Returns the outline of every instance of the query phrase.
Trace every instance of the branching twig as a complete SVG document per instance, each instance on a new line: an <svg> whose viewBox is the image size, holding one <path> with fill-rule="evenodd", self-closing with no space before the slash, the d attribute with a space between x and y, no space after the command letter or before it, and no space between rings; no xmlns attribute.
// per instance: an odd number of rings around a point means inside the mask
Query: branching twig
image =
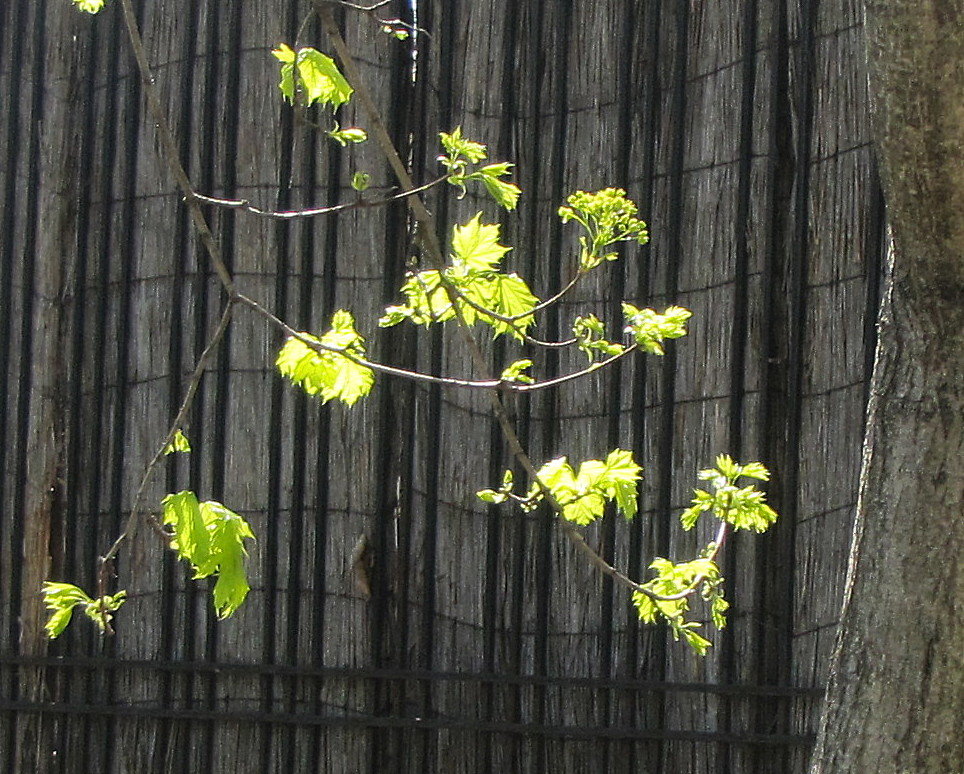
<svg viewBox="0 0 964 774"><path fill-rule="evenodd" d="M705 574L700 574L694 578L686 588L672 595L650 595L652 599L657 599L663 601L676 601L690 596L706 581L707 577ZM727 522L721 520L715 537L713 550L705 558L715 562L715 560L722 548L728 533L729 526Z"/></svg>
<svg viewBox="0 0 964 774"><path fill-rule="evenodd" d="M534 392L550 388L584 377L610 365L637 350L638 345L633 344L617 354L613 355L606 359L592 364L587 368L545 381L528 384L515 385L515 391L525 393Z"/></svg>
<svg viewBox="0 0 964 774"><path fill-rule="evenodd" d="M342 7L357 11L367 15L380 25L394 27L399 27L411 32L416 32L431 37L431 34L427 30L410 24L398 18L384 19L377 15L377 10L390 4L392 0L381 0L369 6L354 3L347 0L319 0L319 2L324 3L331 6Z"/></svg>
<svg viewBox="0 0 964 774"><path fill-rule="evenodd" d="M539 477L533 462L524 449L498 393L492 392L490 398L493 411L512 454L527 474L539 487L558 518L556 519L566 534L600 571L631 590L641 592L654 599L660 596L620 572L586 543L582 535L574 525L564 519L562 507ZM404 190L409 191L415 187L381 119L380 114L341 35L327 0L313 0L324 28L373 128L373 135ZM433 217L425 207L418 195L406 199L414 216L421 224L422 240L430 259L439 271L443 286L450 293L450 302L455 303L454 288L441 276L445 263L437 237L437 228ZM483 373L487 366L484 356L465 326L465 320L456 307L456 317L461 324L457 329L476 367Z"/></svg>
<svg viewBox="0 0 964 774"><path fill-rule="evenodd" d="M453 387L484 389L513 388L518 386L498 379L484 380L473 380L436 376L380 363L361 357L347 348L328 345L308 337L295 329L252 299L242 294L237 294L237 300L248 307L280 329L288 336L301 342L316 352L338 354L359 365L389 376Z"/></svg>
<svg viewBox="0 0 964 774"><path fill-rule="evenodd" d="M246 199L230 199L214 197L194 192L190 193L190 198L197 202L225 208L242 210L258 216L272 219L287 220L312 217L337 213L348 210L380 206L401 200L414 194L428 190L444 181L447 177L443 176L439 178L412 190L375 200L360 198L356 201L324 207L281 211L266 210L253 205ZM189 197L185 196L185 202Z"/></svg>
<svg viewBox="0 0 964 774"><path fill-rule="evenodd" d="M213 268L227 294L228 301L215 332L199 358L181 406L161 446L148 463L134 497L125 528L99 560L98 596L104 599L110 569L122 543L134 535L140 514L139 510L150 478L177 431L182 427L209 362L230 323L235 303L241 302L314 350L337 352L362 365L387 374L452 386L483 387L490 390L493 411L514 457L539 488L557 516L563 531L599 570L633 591L639 591L654 599L678 599L693 593L704 578L695 579L691 588L670 597L662 597L617 570L587 543L580 531L562 517L563 508L540 478L512 425L496 389L524 392L544 389L598 370L633 350L634 346L585 370L539 384L522 385L497 379L471 380L438 377L367 361L339 348L328 347L312 341L248 297L239 294L199 204L204 203L245 210L267 217L290 219L405 199L421 227L416 234L426 253L442 274L445 262L433 218L417 194L441 182L445 177L420 187L415 187L392 141L335 22L331 9L335 4L370 14L381 22L408 26L398 20L380 20L374 12L390 0L363 7L343 0L314 0L315 8L372 125L375 138L404 191L381 202L358 202L313 210L273 212L254 207L244 200L218 199L197 194L180 160L171 127L162 105L130 0L120 0L128 35L145 90L148 106L154 118L166 161L188 207L192 221L209 256ZM487 366L484 355L467 328L465 318L456 305L458 329L477 369L483 373ZM580 279L580 271L564 289L528 313L504 319L509 325L557 302ZM443 275L441 282L453 306L460 293ZM725 536L725 522L711 557L716 557ZM540 342L545 346L566 346L572 342ZM499 315L483 309L484 313L501 320ZM155 518L152 524L163 533Z"/></svg>
<svg viewBox="0 0 964 774"><path fill-rule="evenodd" d="M235 300L228 301L217 327L197 363L191 377L185 396L164 440L146 467L132 503L130 514L123 530L105 554L100 557L100 563L102 570L99 584L103 585L106 581L105 573L107 565L116 555L123 542L134 535L140 514L139 509L152 474L159 462L165 455L165 451L173 439L177 431L181 429L190 409L208 363L227 329L232 315ZM101 587L97 596L103 597L107 592Z"/></svg>

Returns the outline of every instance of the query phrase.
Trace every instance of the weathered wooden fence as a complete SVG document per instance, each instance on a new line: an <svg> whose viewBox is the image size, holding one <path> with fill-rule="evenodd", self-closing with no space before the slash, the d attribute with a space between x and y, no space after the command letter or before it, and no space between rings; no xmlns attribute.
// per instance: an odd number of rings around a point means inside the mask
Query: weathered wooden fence
<svg viewBox="0 0 964 774"><path fill-rule="evenodd" d="M606 555L641 578L652 555L688 555L705 535L685 535L673 524L701 468L723 451L764 461L775 471L770 497L784 518L764 537L736 537L725 556L732 619L704 660L636 621L626 593L592 572L545 515L482 508L472 493L497 479L508 457L480 396L381 380L369 399L349 411L300 398L270 371L279 337L256 317L239 313L190 416L194 454L168 462L149 490L152 499L188 486L243 513L258 534L249 602L231 621L216 622L207 594L145 529L122 558L118 583L131 594L110 640L79 623L53 645L42 640L39 583L48 576L94 587L95 558L120 530L145 463L169 422L224 302L158 151L116 2L94 19L75 12L66 0L3 3L0 36L0 395L0 770L15 772L541 772L788 773L805 771L833 638L851 525L884 243L884 214L869 141L860 3L855 0L418 0L415 49L386 37L363 15L343 13L344 27L399 145L423 181L438 175L436 133L460 124L499 158L515 161L524 196L517 213L501 217L512 264L545 296L566 281L574 245L554 214L567 192L619 184L640 204L654 237L588 282L539 330L554 337L579 310L594 308L616 321L620 299L692 308L691 334L666 353L510 406L534 459L595 456L617 445L632 449L647 470L640 516L630 525L611 517L587 535ZM366 169L380 186L394 182L371 143L344 152L281 106L271 45L292 41L309 4L287 0L143 0L136 6L184 161L199 191L283 208L347 201L352 171ZM467 358L446 336L374 328L373 321L399 285L412 249L404 205L288 224L212 211L214 229L240 286L300 328L318 330L335 308L352 308L381 360L443 373L466 373ZM433 193L427 201L445 227L491 205L471 195L458 202ZM370 545L369 596L351 564L361 540ZM566 353L538 360L544 374L563 373L579 360ZM511 345L487 344L495 369L509 361ZM320 29L310 23L301 39L323 43Z"/></svg>

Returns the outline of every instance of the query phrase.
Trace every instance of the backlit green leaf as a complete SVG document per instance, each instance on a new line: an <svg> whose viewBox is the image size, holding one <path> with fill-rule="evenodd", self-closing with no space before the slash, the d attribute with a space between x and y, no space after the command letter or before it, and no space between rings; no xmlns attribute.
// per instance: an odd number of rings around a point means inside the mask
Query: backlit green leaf
<svg viewBox="0 0 964 774"><path fill-rule="evenodd" d="M167 495L162 501L162 524L172 527L174 537L171 542L171 547L184 559L197 567L206 563L210 555L210 538L207 525L202 516L199 501L192 491L183 491L178 493Z"/></svg>
<svg viewBox="0 0 964 774"><path fill-rule="evenodd" d="M371 177L368 173L362 172L354 172L351 182L352 188L357 191L362 192L366 191L370 187L371 181Z"/></svg>
<svg viewBox="0 0 964 774"><path fill-rule="evenodd" d="M164 448L163 453L166 455L177 452L186 453L191 452L191 447L189 441L179 428L175 433L171 440Z"/></svg>
<svg viewBox="0 0 964 774"><path fill-rule="evenodd" d="M213 602L219 618L226 618L235 612L244 600L249 589L244 563L246 554L244 539L255 539L247 521L218 501L199 502L193 492L185 491L163 498L163 523L173 528L174 536L171 545L192 567L194 580L216 576L213 592Z"/></svg>
<svg viewBox="0 0 964 774"><path fill-rule="evenodd" d="M366 355L364 340L354 327L354 320L351 314L344 310L339 310L333 316L330 330L319 339L307 333L301 334L302 338L326 347L337 348L340 352L313 348L300 338L290 337L279 352L276 363L280 372L311 395L319 395L325 403L335 398L350 406L369 393L374 383L374 374L372 370L354 359L364 359Z"/></svg>
<svg viewBox="0 0 964 774"><path fill-rule="evenodd" d="M45 605L51 614L45 625L47 636L51 639L55 638L61 634L69 623L75 606L92 602L91 598L80 588L72 584L53 582L45 582L42 587Z"/></svg>
<svg viewBox="0 0 964 774"><path fill-rule="evenodd" d="M511 248L498 244L500 227L496 224L489 225L481 223L482 212L479 212L463 226L456 225L453 230L452 246L454 267L463 267L468 271L487 271L497 269L503 257Z"/></svg>
<svg viewBox="0 0 964 774"><path fill-rule="evenodd" d="M450 159L454 160L464 155L469 162L476 163L485 159L487 155L485 145L463 138L461 126L455 128L451 134L440 132L440 140Z"/></svg>
<svg viewBox="0 0 964 774"><path fill-rule="evenodd" d="M216 517L212 520L211 541L213 558L217 560L217 579L213 591L213 602L219 618L223 619L232 615L244 601L250 588L243 560L247 554L244 545L244 539L253 539L254 535L246 521L219 503L205 503Z"/></svg>
<svg viewBox="0 0 964 774"><path fill-rule="evenodd" d="M299 49L297 53L287 45L283 44L271 52L282 63L279 87L285 97L289 102L307 107L316 102L336 108L350 100L353 90L330 57L310 47ZM294 67L297 59L298 76L296 85L294 75Z"/></svg>
<svg viewBox="0 0 964 774"><path fill-rule="evenodd" d="M344 147L351 143L355 144L365 142L368 138L367 132L363 129L358 127L351 127L343 129L335 129L327 132L328 136Z"/></svg>
<svg viewBox="0 0 964 774"><path fill-rule="evenodd" d="M500 377L502 381L530 384L534 382L533 378L524 372L533 366L533 362L529 359L523 359L514 362L504 369Z"/></svg>
<svg viewBox="0 0 964 774"><path fill-rule="evenodd" d="M74 5L77 9L91 14L95 14L102 10L105 4L105 0L73 0Z"/></svg>

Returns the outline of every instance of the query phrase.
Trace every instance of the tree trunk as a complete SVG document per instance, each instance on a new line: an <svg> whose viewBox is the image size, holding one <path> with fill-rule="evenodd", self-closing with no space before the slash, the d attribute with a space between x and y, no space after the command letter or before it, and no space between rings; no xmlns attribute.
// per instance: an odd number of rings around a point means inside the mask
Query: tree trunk
<svg viewBox="0 0 964 774"><path fill-rule="evenodd" d="M964 117L964 2L881 0L866 3L872 91L877 99L874 116L893 238L891 287L880 319L880 338L868 420L860 502L834 670L812 773L870 772L896 774L964 771L964 738L960 733L964 704L964 484Z"/></svg>

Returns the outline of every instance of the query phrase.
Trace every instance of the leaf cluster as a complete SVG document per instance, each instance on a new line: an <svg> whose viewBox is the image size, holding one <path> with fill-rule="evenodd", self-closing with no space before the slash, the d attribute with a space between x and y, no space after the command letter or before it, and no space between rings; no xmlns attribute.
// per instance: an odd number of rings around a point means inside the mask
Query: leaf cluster
<svg viewBox="0 0 964 774"><path fill-rule="evenodd" d="M479 322L488 324L496 335L509 334L521 340L535 319L530 313L539 301L522 278L515 273L500 272L501 259L511 249L498 243L500 226L481 223L481 211L463 226L455 226L453 231L451 264L441 271L429 270L409 273L401 290L406 299L406 304L389 306L378 323L382 327L393 326L407 319L415 324L428 326L458 317L470 325Z"/></svg>
<svg viewBox="0 0 964 774"><path fill-rule="evenodd" d="M608 341L605 337L605 323L595 315L591 314L577 317L573 323L572 330L577 346L587 357L590 363L596 362L596 356L606 358L621 354L625 350L625 346L619 343Z"/></svg>
<svg viewBox="0 0 964 774"><path fill-rule="evenodd" d="M699 479L709 482L712 490L695 489L692 505L683 512L680 517L683 528L690 531L703 513L712 512L715 517L739 530L752 530L759 533L769 528L777 520L777 514L765 501L765 494L752 484L742 487L737 485L737 479L742 477L764 481L769 480L769 472L762 464L755 462L740 465L727 455L719 455L714 468L701 470L698 475Z"/></svg>
<svg viewBox="0 0 964 774"><path fill-rule="evenodd" d="M512 498L526 511L532 511L548 492L561 508L563 517L581 526L585 526L602 517L608 502L614 501L627 519L633 518L637 510L638 483L643 469L633 461L631 452L615 448L604 460L588 460L581 463L577 472L569 463L566 456L546 462L537 472L537 480L533 482L525 497L512 494L512 472L507 470L500 490L483 489L477 493L479 499L491 503L503 503Z"/></svg>
<svg viewBox="0 0 964 774"><path fill-rule="evenodd" d="M687 335L686 323L693 313L687 309L676 306L670 306L661 314L650 308L639 309L631 304L623 302L622 309L626 323L625 332L631 334L640 348L649 353L659 355L664 355L663 340L674 339Z"/></svg>
<svg viewBox="0 0 964 774"><path fill-rule="evenodd" d="M607 249L620 242L635 241L640 245L648 243L649 238L646 224L637 217L638 209L634 202L627 198L625 190L620 188L608 188L592 193L577 191L567 197L567 204L560 207L558 213L563 223L574 221L582 225L585 233L579 240L581 245L580 268L584 270L592 269L604 261L611 261L617 259L617 253Z"/></svg>
<svg viewBox="0 0 964 774"><path fill-rule="evenodd" d="M171 548L192 566L195 579L217 576L213 591L213 603L219 618L223 619L232 615L244 601L249 590L244 560L247 554L244 544L244 539L255 539L246 520L217 501L198 502L196 495L188 490L165 496L162 502L162 523L172 528Z"/></svg>
<svg viewBox="0 0 964 774"><path fill-rule="evenodd" d="M337 310L332 317L330 329L320 338L304 333L299 334L302 338L288 337L277 357L276 365L281 374L289 379L310 395L320 395L324 403L335 398L349 406L369 393L374 383L374 372L360 362L365 360L366 354L364 338L356 331L353 316L345 310ZM314 348L301 339L307 340L319 347Z"/></svg>
<svg viewBox="0 0 964 774"><path fill-rule="evenodd" d="M516 207L521 191L519 186L501 179L509 174L514 165L507 162L491 163L470 171L470 165L475 165L487 159L487 150L484 144L472 141L463 137L461 127L457 127L450 133L440 132L440 139L445 153L438 156L438 160L448 172L447 182L459 189L459 199L466 194L466 183L473 181L482 182L491 197L503 208L510 211Z"/></svg>
<svg viewBox="0 0 964 774"><path fill-rule="evenodd" d="M649 565L656 576L643 585L651 594L640 591L633 592L632 601L641 620L646 623L653 623L660 617L670 626L676 640L683 639L699 654L704 656L711 643L696 630L702 625L698 622L686 620L691 592L699 587L702 598L710 604L712 620L717 629L723 629L726 623L725 614L729 606L722 593L722 577L718 566L709 556L716 548L711 544L707 549L705 556L683 563L675 564L670 560L658 557Z"/></svg>
<svg viewBox="0 0 964 774"><path fill-rule="evenodd" d="M45 625L45 629L49 638L54 639L62 633L71 620L75 608L81 607L84 614L103 632L108 630L114 614L126 600L126 591L122 590L113 595L109 595L94 599L77 586L72 584L48 581L43 584L42 591L45 605L51 614Z"/></svg>

